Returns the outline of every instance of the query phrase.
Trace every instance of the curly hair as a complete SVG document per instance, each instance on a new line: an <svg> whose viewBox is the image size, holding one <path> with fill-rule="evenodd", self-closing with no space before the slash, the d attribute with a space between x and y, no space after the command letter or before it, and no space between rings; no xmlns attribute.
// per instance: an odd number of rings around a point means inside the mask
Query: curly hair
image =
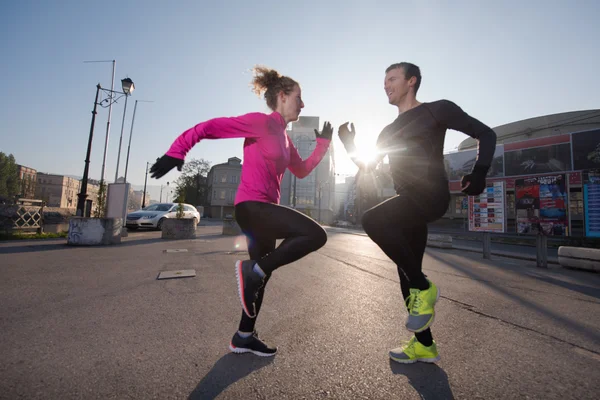
<svg viewBox="0 0 600 400"><path fill-rule="evenodd" d="M284 76L275 70L264 66L256 66L253 68L254 76L252 82L253 90L259 97L263 94L269 108L274 111L277 106L277 97L280 91L283 91L286 95L292 92L298 83L290 77Z"/></svg>

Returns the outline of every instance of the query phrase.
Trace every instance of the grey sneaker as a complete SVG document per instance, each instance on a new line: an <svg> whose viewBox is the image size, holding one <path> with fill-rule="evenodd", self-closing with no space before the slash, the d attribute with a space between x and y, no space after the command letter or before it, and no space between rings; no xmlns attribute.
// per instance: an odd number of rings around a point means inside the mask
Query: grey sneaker
<svg viewBox="0 0 600 400"><path fill-rule="evenodd" d="M255 330L252 335L248 337L244 338L239 335L239 331L235 333L230 343L229 348L232 352L239 354L249 352L262 357L267 357L274 356L277 352L277 347L270 347L265 343L258 337L258 334Z"/></svg>

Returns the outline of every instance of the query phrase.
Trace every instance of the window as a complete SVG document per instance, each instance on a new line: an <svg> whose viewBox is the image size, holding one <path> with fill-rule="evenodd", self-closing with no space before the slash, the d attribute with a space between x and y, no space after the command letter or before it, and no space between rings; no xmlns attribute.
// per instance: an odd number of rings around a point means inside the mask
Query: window
<svg viewBox="0 0 600 400"><path fill-rule="evenodd" d="M184 206L185 211L191 211L189 212L197 211L191 206L186 206L188 205Z"/></svg>
<svg viewBox="0 0 600 400"><path fill-rule="evenodd" d="M506 197L506 203L507 215L510 216L514 216L515 214L515 193L513 192L507 192Z"/></svg>
<svg viewBox="0 0 600 400"><path fill-rule="evenodd" d="M225 190L221 190L220 194L220 198L221 200L225 200L226 196L226 192Z"/></svg>
<svg viewBox="0 0 600 400"><path fill-rule="evenodd" d="M224 183L228 182L227 181L227 174L223 174L221 178L221 182Z"/></svg>
<svg viewBox="0 0 600 400"><path fill-rule="evenodd" d="M583 215L584 213L584 205L582 193L581 191L572 191L574 192L570 192L569 210L572 215Z"/></svg>
<svg viewBox="0 0 600 400"><path fill-rule="evenodd" d="M468 212L468 200L467 196L460 196L460 195L456 197L455 202L455 208L454 213L460 215L465 214L465 216ZM452 212L451 210L448 211Z"/></svg>
<svg viewBox="0 0 600 400"><path fill-rule="evenodd" d="M213 192L213 199L216 199L217 197L217 192L215 189Z"/></svg>
<svg viewBox="0 0 600 400"><path fill-rule="evenodd" d="M238 177L236 175L232 175L231 178L231 183L238 183Z"/></svg>

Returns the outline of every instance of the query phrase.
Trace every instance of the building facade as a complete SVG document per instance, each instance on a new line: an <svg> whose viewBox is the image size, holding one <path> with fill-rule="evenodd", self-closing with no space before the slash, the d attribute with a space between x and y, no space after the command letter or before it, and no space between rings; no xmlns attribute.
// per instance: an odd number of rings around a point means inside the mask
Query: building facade
<svg viewBox="0 0 600 400"><path fill-rule="evenodd" d="M234 215L234 203L237 191L240 181L242 165L240 159L236 157L232 157L225 163L215 165L211 168L207 177L208 185L208 197L207 201L209 205L204 211L207 216L220 219Z"/></svg>
<svg viewBox="0 0 600 400"><path fill-rule="evenodd" d="M42 173L37 173L36 198L43 200L47 206L70 209L76 209L78 200L77 196L80 190L80 180L67 176Z"/></svg>
<svg viewBox="0 0 600 400"><path fill-rule="evenodd" d="M305 178L299 179L286 169L281 185L281 204L292 207L308 215L322 223L331 224L338 211L335 207L335 167L333 146L330 146L327 152L317 167ZM317 144L314 129L319 130L319 117L305 116L307 117L299 117L298 121L291 123L291 129L287 129L287 134L303 159L307 159L313 152Z"/></svg>
<svg viewBox="0 0 600 400"><path fill-rule="evenodd" d="M588 192L599 178L600 164L600 110L588 110L543 116L520 121L493 128L497 135L497 147L492 166L488 174L488 183L502 182L505 192L506 233L535 234L542 230L546 235L569 236L600 236L600 221L595 220L600 210L593 209L600 200L593 200ZM470 137L461 143L458 152L445 155L446 170L448 175L451 200L450 206L442 223L467 230L469 217L468 199L460 190L460 178L470 171L476 159L477 142Z"/></svg>
<svg viewBox="0 0 600 400"><path fill-rule="evenodd" d="M20 197L28 199L35 199L37 180L37 172L35 169L20 165L17 165L18 170L18 174L20 182Z"/></svg>

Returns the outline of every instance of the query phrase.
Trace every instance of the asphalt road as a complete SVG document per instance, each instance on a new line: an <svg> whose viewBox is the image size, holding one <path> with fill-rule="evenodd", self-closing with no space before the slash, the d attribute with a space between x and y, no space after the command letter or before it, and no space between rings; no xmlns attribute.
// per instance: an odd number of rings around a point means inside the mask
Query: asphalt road
<svg viewBox="0 0 600 400"><path fill-rule="evenodd" d="M331 231L326 247L298 262L277 270L269 283L257 328L265 341L279 346L279 354L272 358L230 354L227 348L241 314L236 292L233 266L236 259L245 256L243 238L222 237L217 226L200 227L196 240L162 241L159 232L132 233L119 247L68 247L61 241L0 243L0 325L0 399L463 399L595 399L600 391L600 275L581 271L536 269L534 263L505 259L483 260L476 253L427 249L423 270L442 289L433 331L442 359L438 364L399 365L389 360L387 352L411 336L404 328L404 314L396 268L367 237ZM195 278L156 280L159 271L195 268ZM187 252L165 253L166 249L183 249Z"/></svg>

